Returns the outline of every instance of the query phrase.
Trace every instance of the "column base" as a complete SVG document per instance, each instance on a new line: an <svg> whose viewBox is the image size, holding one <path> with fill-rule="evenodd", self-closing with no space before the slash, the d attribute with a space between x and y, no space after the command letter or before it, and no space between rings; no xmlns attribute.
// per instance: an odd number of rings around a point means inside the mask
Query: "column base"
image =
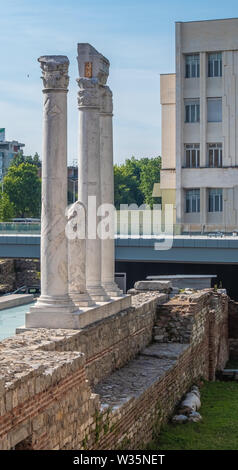
<svg viewBox="0 0 238 470"><path fill-rule="evenodd" d="M36 303L33 307L30 308L30 313L43 313L41 312L48 313L56 313L60 314L62 313L69 314L79 310L77 306L76 306L68 295L62 296L47 296L43 295L38 298L38 299Z"/></svg>
<svg viewBox="0 0 238 470"><path fill-rule="evenodd" d="M89 295L94 301L99 302L105 302L110 301L110 297L109 296L106 292L102 286L98 285L96 286L87 286L87 291Z"/></svg>
<svg viewBox="0 0 238 470"><path fill-rule="evenodd" d="M111 297L122 297L123 295L123 291L119 289L119 288L115 282L104 282L106 283L102 283L102 285L107 294Z"/></svg>
<svg viewBox="0 0 238 470"><path fill-rule="evenodd" d="M90 296L87 292L83 293L69 293L69 295L74 304L78 307L91 307L96 305L95 302Z"/></svg>
<svg viewBox="0 0 238 470"><path fill-rule="evenodd" d="M62 311L61 313L58 308L57 313L45 310L39 311L40 315L38 313L38 309L32 307L31 312L26 314L25 319L25 326L17 328L16 332L19 333L36 328L40 328L55 329L59 328L64 329L80 329L117 313L131 307L131 295L124 295L120 298L111 299L109 302L100 302L94 307L87 307L69 314Z"/></svg>

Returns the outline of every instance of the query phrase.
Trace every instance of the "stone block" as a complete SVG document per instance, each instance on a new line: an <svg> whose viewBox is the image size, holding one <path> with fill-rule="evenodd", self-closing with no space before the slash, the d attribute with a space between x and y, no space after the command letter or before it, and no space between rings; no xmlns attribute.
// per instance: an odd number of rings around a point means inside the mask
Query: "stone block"
<svg viewBox="0 0 238 470"><path fill-rule="evenodd" d="M147 290L152 291L170 292L172 289L172 283L169 281L137 281L134 286L135 289L141 291Z"/></svg>

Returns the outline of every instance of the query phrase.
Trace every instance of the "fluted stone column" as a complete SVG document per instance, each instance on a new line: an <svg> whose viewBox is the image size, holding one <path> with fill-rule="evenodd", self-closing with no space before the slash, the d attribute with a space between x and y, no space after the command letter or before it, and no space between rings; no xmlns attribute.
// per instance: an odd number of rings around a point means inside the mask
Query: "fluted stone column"
<svg viewBox="0 0 238 470"><path fill-rule="evenodd" d="M77 310L68 294L68 263L67 238L65 233L66 221L65 212L67 205L67 90L69 80L68 73L69 59L65 56L43 56L38 59L42 68L43 90L43 138L42 161L42 203L41 226L41 295L36 304L31 310L26 319L26 326L34 326L34 317L38 326L45 326L39 320L40 313L56 314L55 326L57 326L57 317L62 313L70 313Z"/></svg>
<svg viewBox="0 0 238 470"><path fill-rule="evenodd" d="M78 194L79 201L85 205L87 214L88 224L88 230L86 244L86 287L88 292L92 299L98 302L108 301L110 299L103 288L101 282L101 240L97 232L97 224L99 220L96 214L101 202L100 163L100 93L99 82L97 78L87 76L87 69L84 62L85 56L83 50L85 46L91 48L88 44L84 45L78 44L78 54L79 74L81 78L77 80L79 87L78 97L79 117L79 172L78 179L79 181Z"/></svg>
<svg viewBox="0 0 238 470"><path fill-rule="evenodd" d="M113 127L112 125L113 109L112 93L109 87L105 85L101 87L100 126L100 168L101 190L101 204L108 204L114 207L114 181L113 158ZM101 264L101 268L102 284L107 293L112 297L117 297L122 295L122 291L118 287L114 280L115 276L115 244L114 239L110 238L101 240L102 257ZM109 216L113 234L115 233L114 222L115 213L111 210Z"/></svg>

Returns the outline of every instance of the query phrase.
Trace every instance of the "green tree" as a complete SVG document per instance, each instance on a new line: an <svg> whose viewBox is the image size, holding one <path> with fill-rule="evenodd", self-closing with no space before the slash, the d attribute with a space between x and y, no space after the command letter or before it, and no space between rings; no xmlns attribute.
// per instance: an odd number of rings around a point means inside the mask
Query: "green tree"
<svg viewBox="0 0 238 470"><path fill-rule="evenodd" d="M17 166L10 166L8 172L3 181L4 192L8 195L10 201L13 205L15 210L15 217L38 217L40 213L41 187L41 181L38 175L37 165L27 163L22 163Z"/></svg>
<svg viewBox="0 0 238 470"><path fill-rule="evenodd" d="M14 217L15 213L14 207L12 203L11 203L7 194L3 192L4 193L0 193L0 220L1 222L5 222L10 220Z"/></svg>
<svg viewBox="0 0 238 470"><path fill-rule="evenodd" d="M142 204L148 204L152 206L153 204L160 203L160 198L156 198L152 197L154 183L159 183L160 179L161 157L136 159L135 157L128 159L122 165L114 165L114 177L115 199L115 205L118 210L121 204L129 204L134 203L139 206Z"/></svg>
<svg viewBox="0 0 238 470"><path fill-rule="evenodd" d="M135 203L139 205L143 203L143 195L139 187L138 180L131 170L125 165L114 165L114 176L115 198L115 205L118 210L121 204L130 204Z"/></svg>
<svg viewBox="0 0 238 470"><path fill-rule="evenodd" d="M11 166L18 166L23 163L29 163L38 167L41 167L41 162L39 154L36 152L34 156L29 156L23 155L23 153L22 152L18 152L14 157L11 163Z"/></svg>
<svg viewBox="0 0 238 470"><path fill-rule="evenodd" d="M141 170L140 175L140 188L143 194L144 198L144 203L150 205L151 207L155 204L161 203L161 198L155 197L152 196L153 192L154 184L160 182L161 159L159 156L154 158L144 158L140 160L140 166Z"/></svg>

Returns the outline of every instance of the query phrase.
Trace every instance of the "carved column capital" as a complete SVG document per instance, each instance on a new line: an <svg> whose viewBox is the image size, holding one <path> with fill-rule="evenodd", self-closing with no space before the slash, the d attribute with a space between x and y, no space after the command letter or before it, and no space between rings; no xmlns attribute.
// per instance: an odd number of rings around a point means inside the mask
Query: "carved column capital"
<svg viewBox="0 0 238 470"><path fill-rule="evenodd" d="M112 93L111 89L107 86L102 86L100 92L101 90L100 99L100 112L101 114L112 115L113 111L113 104Z"/></svg>
<svg viewBox="0 0 238 470"><path fill-rule="evenodd" d="M100 90L97 79L91 79L87 78L82 78L76 79L79 87L78 96L78 106L79 108L84 107L100 108Z"/></svg>
<svg viewBox="0 0 238 470"><path fill-rule="evenodd" d="M69 64L69 59L65 56L41 56L38 60L40 64L42 71L42 75L43 83L44 87L43 92L56 91L62 91L66 92L69 82L68 70Z"/></svg>

